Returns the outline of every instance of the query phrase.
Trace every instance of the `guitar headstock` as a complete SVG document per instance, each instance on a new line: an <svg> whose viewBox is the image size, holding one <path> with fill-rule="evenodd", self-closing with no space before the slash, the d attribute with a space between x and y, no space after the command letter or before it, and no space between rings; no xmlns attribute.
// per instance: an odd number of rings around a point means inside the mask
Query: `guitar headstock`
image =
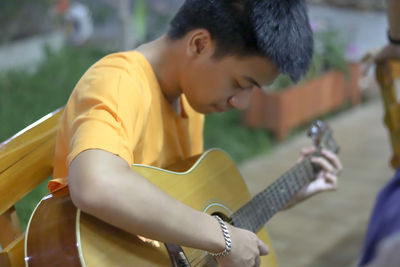
<svg viewBox="0 0 400 267"><path fill-rule="evenodd" d="M323 148L327 149L337 154L338 154L340 148L336 142L335 141L332 135L332 131L328 124L325 123L319 120L315 122L314 122L308 130L308 135L312 140L314 144L319 150Z"/></svg>

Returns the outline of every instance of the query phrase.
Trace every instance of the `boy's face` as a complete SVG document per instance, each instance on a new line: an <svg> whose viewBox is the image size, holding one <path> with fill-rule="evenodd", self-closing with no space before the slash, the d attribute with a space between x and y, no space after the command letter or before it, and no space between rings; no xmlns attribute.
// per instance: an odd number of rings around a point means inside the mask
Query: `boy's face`
<svg viewBox="0 0 400 267"><path fill-rule="evenodd" d="M206 47L212 44L202 43L199 41L194 49L197 54L188 61L184 68L180 81L181 90L185 95L192 107L198 112L206 114L216 112L230 111L233 107L241 110L246 109L249 105L251 93L253 89L260 90L262 86L270 85L279 74L274 64L266 58L255 56L244 57L226 56L217 60L213 56L216 47Z"/></svg>

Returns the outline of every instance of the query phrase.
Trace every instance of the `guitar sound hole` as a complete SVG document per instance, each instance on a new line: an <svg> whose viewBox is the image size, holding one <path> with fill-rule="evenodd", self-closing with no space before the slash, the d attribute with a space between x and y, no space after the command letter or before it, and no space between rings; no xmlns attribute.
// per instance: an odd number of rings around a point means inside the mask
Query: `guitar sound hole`
<svg viewBox="0 0 400 267"><path fill-rule="evenodd" d="M227 222L232 225L233 225L231 218L230 218L226 215L220 212L215 212L210 215L215 216L219 216L223 221Z"/></svg>

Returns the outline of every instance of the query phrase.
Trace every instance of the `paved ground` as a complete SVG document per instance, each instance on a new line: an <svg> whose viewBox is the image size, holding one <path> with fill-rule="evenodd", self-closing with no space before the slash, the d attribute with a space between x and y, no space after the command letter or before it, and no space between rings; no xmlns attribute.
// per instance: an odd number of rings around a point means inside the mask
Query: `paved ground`
<svg viewBox="0 0 400 267"><path fill-rule="evenodd" d="M336 267L350 266L357 260L369 216L377 191L394 173L388 164L391 153L387 132L382 120L383 116L383 108L378 97L368 103L342 114L327 122L333 127L335 138L341 147L340 156L345 168L340 178L340 187L338 191L318 195L291 209L277 214L267 225L279 262L279 266L286 267ZM292 166L296 160L301 147L310 145L310 141L306 138L304 133L278 146L268 155L261 156L241 165L241 173L246 177L249 189L252 194L259 192Z"/></svg>

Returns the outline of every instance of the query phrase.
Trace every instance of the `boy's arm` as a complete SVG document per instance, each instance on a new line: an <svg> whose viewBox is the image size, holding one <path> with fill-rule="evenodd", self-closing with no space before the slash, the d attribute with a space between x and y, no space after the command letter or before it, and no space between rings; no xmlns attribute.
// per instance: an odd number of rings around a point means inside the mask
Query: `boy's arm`
<svg viewBox="0 0 400 267"><path fill-rule="evenodd" d="M196 248L216 253L225 250L225 243L219 223L215 218L191 208L173 198L155 186L142 176L131 170L129 165L121 158L111 153L101 150L94 149L81 152L71 163L69 171L69 185L71 198L76 206L85 212L126 231L160 241ZM259 254L266 254L268 248L253 232L229 226L232 240L232 253L224 261L228 263L221 266L250 266L246 260L258 258Z"/></svg>

